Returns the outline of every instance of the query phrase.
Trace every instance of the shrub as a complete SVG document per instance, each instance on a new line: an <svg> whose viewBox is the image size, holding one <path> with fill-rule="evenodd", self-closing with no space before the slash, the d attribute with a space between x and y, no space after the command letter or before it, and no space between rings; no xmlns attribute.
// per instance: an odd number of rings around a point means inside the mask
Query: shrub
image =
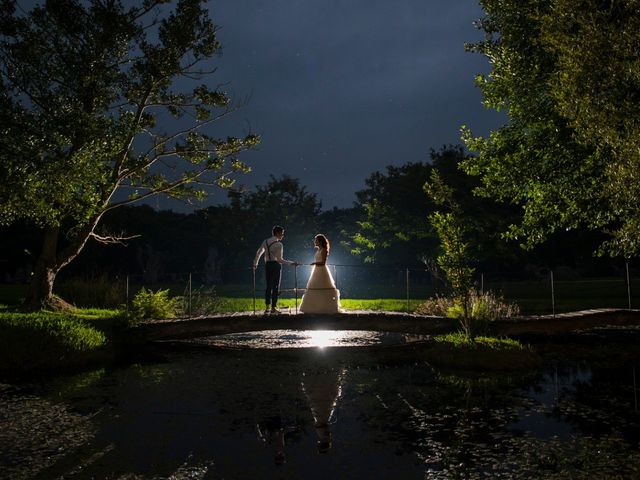
<svg viewBox="0 0 640 480"><path fill-rule="evenodd" d="M455 303L447 309L447 313L446 315L447 317L459 320L463 320L464 318L464 310L463 306L458 303Z"/></svg>
<svg viewBox="0 0 640 480"><path fill-rule="evenodd" d="M516 303L509 303L500 295L490 292L485 292L481 294L477 292L472 292L470 299L471 315L473 319L482 322L488 322L503 318L509 318L520 314L520 310ZM455 302L452 297L434 297L427 300L416 309L416 313L426 315L445 316L451 318L460 318L463 314L463 310L462 306Z"/></svg>
<svg viewBox="0 0 640 480"><path fill-rule="evenodd" d="M132 316L134 320L150 319L174 318L179 310L179 299L169 297L169 289L154 291L145 289L143 286L140 291L134 296L132 303Z"/></svg>
<svg viewBox="0 0 640 480"><path fill-rule="evenodd" d="M453 299L450 297L446 297L436 296L426 300L425 302L421 304L416 308L415 313L422 315L447 316L449 308L453 306Z"/></svg>

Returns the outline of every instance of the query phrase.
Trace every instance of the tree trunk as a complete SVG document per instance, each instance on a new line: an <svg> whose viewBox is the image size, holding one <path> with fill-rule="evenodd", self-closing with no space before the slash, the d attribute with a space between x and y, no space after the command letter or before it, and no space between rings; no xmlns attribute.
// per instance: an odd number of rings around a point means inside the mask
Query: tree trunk
<svg viewBox="0 0 640 480"><path fill-rule="evenodd" d="M60 270L74 259L81 251L97 225L102 215L101 213L79 230L69 244L62 250L58 252L59 227L50 227L45 230L42 249L33 274L27 299L26 306L33 311L43 308L51 308L55 310L64 310L74 307L53 295L53 288L56 276Z"/></svg>
<svg viewBox="0 0 640 480"><path fill-rule="evenodd" d="M32 310L36 310L47 307L53 303L53 287L56 276L59 270L57 259L57 249L59 233L59 227L47 228L44 233L44 238L41 252L36 264L31 281L27 302L27 307Z"/></svg>

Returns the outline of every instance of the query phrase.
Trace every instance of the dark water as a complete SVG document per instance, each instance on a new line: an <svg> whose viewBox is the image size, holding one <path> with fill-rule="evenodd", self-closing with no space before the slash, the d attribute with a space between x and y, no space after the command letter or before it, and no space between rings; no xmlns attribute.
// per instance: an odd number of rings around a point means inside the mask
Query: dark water
<svg viewBox="0 0 640 480"><path fill-rule="evenodd" d="M163 350L155 361L16 385L0 385L0 478L33 479L317 479L596 478L640 479L640 421L633 373L640 377L637 360L611 358L603 364L561 357L562 349L549 355L540 371L490 377L438 371L421 359L421 344L389 345L376 345L364 348L234 349Z"/></svg>

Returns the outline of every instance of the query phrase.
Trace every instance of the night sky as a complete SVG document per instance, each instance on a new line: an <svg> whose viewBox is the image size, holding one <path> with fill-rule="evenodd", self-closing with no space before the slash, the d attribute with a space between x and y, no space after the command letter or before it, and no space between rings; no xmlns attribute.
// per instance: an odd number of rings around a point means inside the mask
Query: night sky
<svg viewBox="0 0 640 480"><path fill-rule="evenodd" d="M250 95L249 103L217 129L220 133L238 135L249 130L263 137L260 149L242 156L253 168L253 173L239 178L239 183L250 187L268 182L269 175L287 174L298 179L322 200L324 208L351 206L367 175L386 166L427 160L429 150L447 143L460 143L460 125L467 125L477 134L485 134L502 123L502 116L482 107L480 91L474 86L474 75L488 71L488 62L481 55L464 52L464 43L482 38L472 22L482 16L482 9L475 1L377 0L268 0L214 0L211 4L212 18L220 27L219 37L224 50L212 82L229 82L226 89L238 101ZM225 200L225 194L219 191L206 203L218 203Z"/></svg>

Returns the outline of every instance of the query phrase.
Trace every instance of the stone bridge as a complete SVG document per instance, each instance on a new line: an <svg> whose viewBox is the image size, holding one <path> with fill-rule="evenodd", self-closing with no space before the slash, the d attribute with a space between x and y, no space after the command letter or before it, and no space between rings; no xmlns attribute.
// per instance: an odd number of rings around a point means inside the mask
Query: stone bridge
<svg viewBox="0 0 640 480"><path fill-rule="evenodd" d="M315 315L287 313L276 315L264 315L245 312L230 314L223 314L201 317L151 321L142 322L136 330L142 341L174 340L243 332L270 330L352 330L379 331L431 335L436 335L455 331L458 327L457 321L448 318L395 312L365 311L351 311L333 315ZM514 336L528 334L544 334L548 335L609 325L640 325L640 310L604 309L596 309L555 315L520 317L492 322L492 334L500 336Z"/></svg>

